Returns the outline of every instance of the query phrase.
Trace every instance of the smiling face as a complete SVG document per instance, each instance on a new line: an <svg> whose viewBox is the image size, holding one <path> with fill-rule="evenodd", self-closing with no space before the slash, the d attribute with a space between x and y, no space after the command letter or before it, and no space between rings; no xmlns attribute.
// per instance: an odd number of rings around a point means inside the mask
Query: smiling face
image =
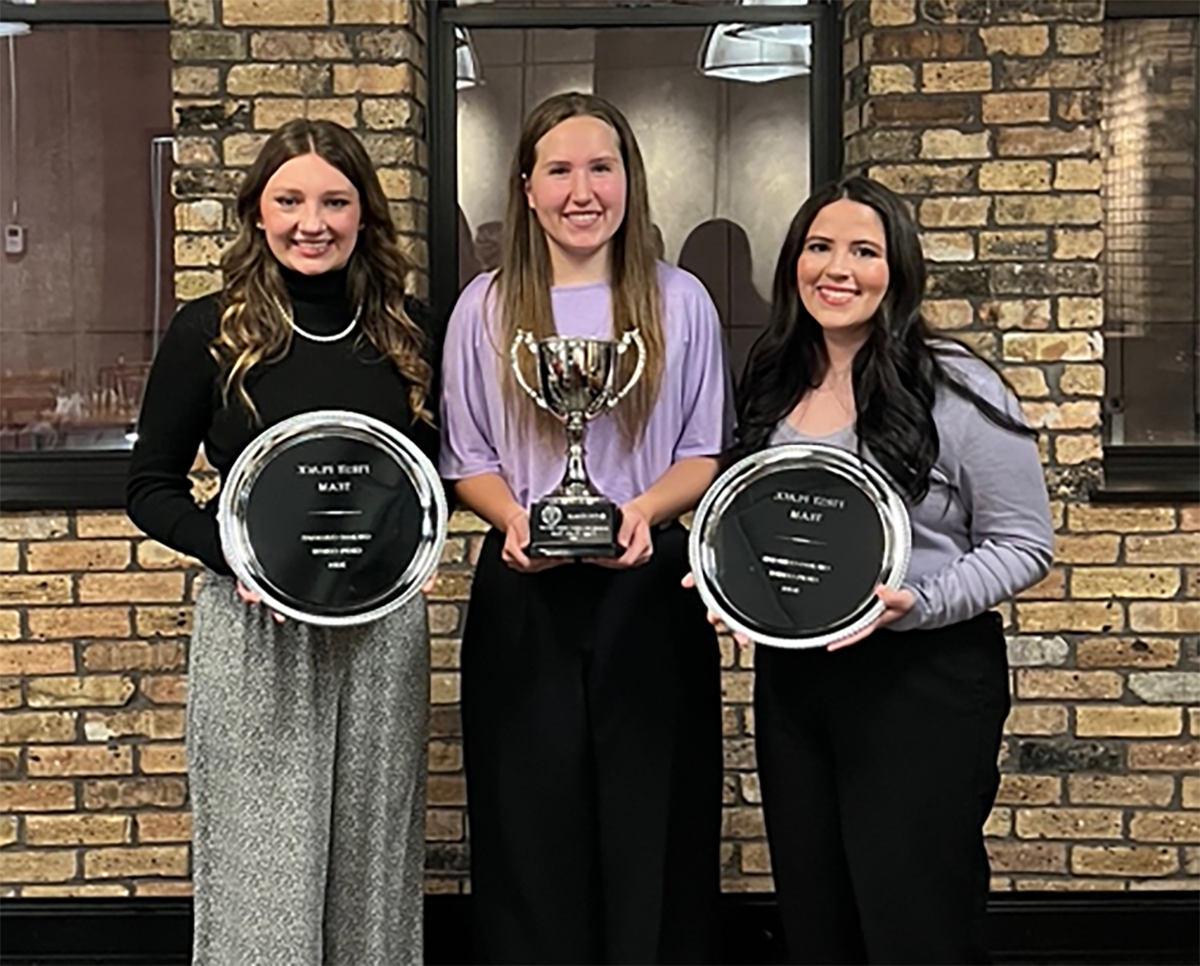
<svg viewBox="0 0 1200 966"><path fill-rule="evenodd" d="M889 286L890 273L888 265L885 228L879 214L870 206L844 198L828 204L819 211L810 226L796 268L799 295L804 306L828 334L834 329L844 333L864 328L874 316Z"/></svg>
<svg viewBox="0 0 1200 966"><path fill-rule="evenodd" d="M575 116L562 121L545 134L536 144L534 165L525 182L526 199L546 235L556 276L561 278L566 268L577 269L589 265L606 269L609 243L625 219L627 195L627 178L617 131L603 120L590 116Z"/></svg>
<svg viewBox="0 0 1200 966"><path fill-rule="evenodd" d="M279 262L286 267L302 274L315 275L339 269L347 264L354 250L363 218L362 207L358 191L346 175L316 154L310 153L290 159L279 167L265 184L259 203L259 226L263 231L269 248Z"/></svg>

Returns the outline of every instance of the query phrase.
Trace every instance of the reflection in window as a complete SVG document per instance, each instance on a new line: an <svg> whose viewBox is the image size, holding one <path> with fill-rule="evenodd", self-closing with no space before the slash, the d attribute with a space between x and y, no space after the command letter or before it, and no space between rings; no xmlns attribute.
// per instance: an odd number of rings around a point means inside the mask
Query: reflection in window
<svg viewBox="0 0 1200 966"><path fill-rule="evenodd" d="M169 149L153 140L170 132L169 29L165 26L59 26L37 23L30 33L0 46L0 92L6 117L0 133L0 207L6 224L21 227L22 244L0 256L0 449L11 452L39 449L127 449L153 351L157 291L160 325L172 312L170 232L160 219L171 212L163 197L169 177ZM155 234L163 235L166 245L155 254Z"/></svg>
<svg viewBox="0 0 1200 966"><path fill-rule="evenodd" d="M713 41L731 35L727 27L534 29L473 28L469 33L482 83L458 91L459 285L499 263L509 168L525 115L547 96L573 90L598 94L615 103L629 119L643 152L648 174L652 215L661 238L663 258L698 275L712 294L727 334L734 371L739 373L747 353L765 321L775 263L792 215L809 193L810 148L808 52L799 53L771 71L771 83L757 83L706 76L701 71ZM778 58L778 44L743 39L740 43Z"/></svg>
<svg viewBox="0 0 1200 966"><path fill-rule="evenodd" d="M1106 26L1106 72L1104 94L1105 321L1110 444L1189 444L1197 441L1200 424L1197 377L1198 334L1200 330L1200 241L1197 116L1200 111L1197 82L1200 59L1200 18L1110 20Z"/></svg>

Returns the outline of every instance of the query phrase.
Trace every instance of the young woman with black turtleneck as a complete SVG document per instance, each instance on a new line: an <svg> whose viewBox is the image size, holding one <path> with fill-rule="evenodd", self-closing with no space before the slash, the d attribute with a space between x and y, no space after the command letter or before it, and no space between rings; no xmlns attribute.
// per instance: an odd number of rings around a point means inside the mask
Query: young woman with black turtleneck
<svg viewBox="0 0 1200 966"><path fill-rule="evenodd" d="M319 627L276 617L232 577L222 552L213 500L202 510L193 502L188 475L199 446L224 478L245 446L272 424L299 413L323 409L349 409L383 420L405 433L436 462L434 337L418 304L403 297L404 265L379 181L362 146L350 133L330 122L292 121L270 136L237 196L239 235L223 259L225 289L181 308L158 350L147 385L128 487L129 515L148 535L201 561L208 569L198 596L189 655L188 760L194 827L195 932L192 959L199 964L395 964L420 962L428 657L425 605L421 597L375 623L345 628Z"/></svg>

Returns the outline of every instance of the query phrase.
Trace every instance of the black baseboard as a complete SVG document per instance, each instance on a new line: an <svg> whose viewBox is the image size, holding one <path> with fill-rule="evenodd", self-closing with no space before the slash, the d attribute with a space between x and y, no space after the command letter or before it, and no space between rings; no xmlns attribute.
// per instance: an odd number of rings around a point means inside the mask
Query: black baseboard
<svg viewBox="0 0 1200 966"><path fill-rule="evenodd" d="M1107 964L1111 966L1159 966L1200 963L1200 895L1192 892L1149 892L1145 893L1030 893L993 896L989 906L989 943L997 964ZM192 903L186 899L18 899L0 901L0 965L15 966L82 964L140 966L189 963ZM726 964L770 964L786 962L777 908L772 896L726 895L722 897L720 961ZM469 896L438 896L426 898L426 962L432 965L470 963Z"/></svg>

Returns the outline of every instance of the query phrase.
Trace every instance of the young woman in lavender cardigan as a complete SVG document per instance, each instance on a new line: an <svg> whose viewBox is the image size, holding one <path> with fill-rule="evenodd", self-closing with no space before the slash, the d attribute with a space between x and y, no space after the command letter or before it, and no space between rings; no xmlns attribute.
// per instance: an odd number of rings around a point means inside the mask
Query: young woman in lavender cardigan
<svg viewBox="0 0 1200 966"><path fill-rule="evenodd" d="M852 450L884 471L907 499L913 534L912 559L902 589L877 591L886 608L879 620L860 634L824 649L757 648L755 702L757 751L773 870L791 956L796 963L971 963L987 961L979 939L990 875L981 832L998 787L997 754L1009 703L1005 639L993 607L1044 577L1052 561L1052 524L1036 440L1012 394L994 369L962 345L932 337L920 313L926 273L917 230L901 199L875 181L854 176L813 193L792 221L776 270L771 322L749 357L739 395L735 459L780 443L819 442Z"/></svg>

